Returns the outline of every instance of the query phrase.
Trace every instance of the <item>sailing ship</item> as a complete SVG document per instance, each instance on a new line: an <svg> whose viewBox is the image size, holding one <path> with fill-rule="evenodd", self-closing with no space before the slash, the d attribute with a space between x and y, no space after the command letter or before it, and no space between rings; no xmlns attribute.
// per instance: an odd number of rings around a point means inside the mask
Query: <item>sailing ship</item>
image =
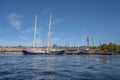
<svg viewBox="0 0 120 80"><path fill-rule="evenodd" d="M64 54L65 50L63 48L62 50L58 49L59 50L55 49L50 49L50 31L52 18L51 13L50 15L49 25L48 32L48 38L46 51L40 50L36 48L36 32L37 28L36 30L37 24L37 16L36 14L35 22L34 35L34 41L33 50L29 50L28 52L28 50L24 50L22 51L24 55L39 55L43 54L47 55L45 54L50 55L60 55Z"/></svg>
<svg viewBox="0 0 120 80"><path fill-rule="evenodd" d="M47 44L47 48L46 52L51 55L60 55L64 54L65 50L63 49L51 49L50 46L50 33L51 27L52 17L50 13L50 17L48 30L48 37Z"/></svg>
<svg viewBox="0 0 120 80"><path fill-rule="evenodd" d="M37 15L36 13L35 21L34 34L34 40L33 49L29 50L24 50L22 51L24 55L38 55L45 54L45 51L44 51L39 48L37 48L36 43L36 37L37 25Z"/></svg>

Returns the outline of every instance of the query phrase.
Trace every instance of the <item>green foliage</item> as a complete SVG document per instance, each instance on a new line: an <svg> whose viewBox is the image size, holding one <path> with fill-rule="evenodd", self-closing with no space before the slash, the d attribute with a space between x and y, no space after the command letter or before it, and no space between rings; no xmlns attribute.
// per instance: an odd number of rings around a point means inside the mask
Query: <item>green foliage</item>
<svg viewBox="0 0 120 80"><path fill-rule="evenodd" d="M98 47L102 50L106 50L107 48L107 44L103 44Z"/></svg>
<svg viewBox="0 0 120 80"><path fill-rule="evenodd" d="M56 48L57 46L57 44L53 44L53 48Z"/></svg>
<svg viewBox="0 0 120 80"><path fill-rule="evenodd" d="M99 46L99 49L104 50L108 50L106 51L118 53L120 52L120 46L112 43L108 43L110 44L103 44Z"/></svg>
<svg viewBox="0 0 120 80"><path fill-rule="evenodd" d="M90 49L98 49L98 47L96 46L90 46Z"/></svg>

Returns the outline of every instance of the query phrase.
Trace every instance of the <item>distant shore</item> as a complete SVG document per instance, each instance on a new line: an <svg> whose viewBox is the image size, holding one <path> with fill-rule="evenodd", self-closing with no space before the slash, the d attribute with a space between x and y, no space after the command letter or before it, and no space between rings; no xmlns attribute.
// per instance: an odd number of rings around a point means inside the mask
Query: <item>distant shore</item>
<svg viewBox="0 0 120 80"><path fill-rule="evenodd" d="M120 53L108 52L108 51L94 50L83 50L85 51L81 50L75 50L69 49L65 49L65 54L68 55L74 55L87 54L92 54L96 55L94 54L101 55L113 55L120 54ZM7 47L3 48L0 48L0 54L12 54L10 53L15 54L22 54L22 50L29 50L34 49L29 47L30 48L25 47L27 48L21 48L11 47L13 48L9 47L5 48ZM40 49L41 49L41 48L37 48ZM42 48L42 49L43 49L44 48ZM45 48L44 49L45 51Z"/></svg>

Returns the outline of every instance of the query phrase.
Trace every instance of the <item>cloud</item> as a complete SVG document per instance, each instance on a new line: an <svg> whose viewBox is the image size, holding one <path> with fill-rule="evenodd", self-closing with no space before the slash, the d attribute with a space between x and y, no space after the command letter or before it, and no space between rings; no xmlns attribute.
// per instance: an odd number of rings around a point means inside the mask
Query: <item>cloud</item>
<svg viewBox="0 0 120 80"><path fill-rule="evenodd" d="M0 40L0 44L2 44L0 46L16 46L20 45L25 46L32 46L32 45L31 41L23 42L19 41L15 42L17 41L10 41Z"/></svg>
<svg viewBox="0 0 120 80"><path fill-rule="evenodd" d="M69 19L71 16L67 16L65 17L56 19L53 17L52 25L55 25L63 22Z"/></svg>
<svg viewBox="0 0 120 80"><path fill-rule="evenodd" d="M54 42L52 43L57 42L61 40L58 38L51 38L51 42Z"/></svg>
<svg viewBox="0 0 120 80"><path fill-rule="evenodd" d="M33 27L31 27L25 30L22 30L22 33L33 33L34 31Z"/></svg>
<svg viewBox="0 0 120 80"><path fill-rule="evenodd" d="M21 30L21 33L32 33L33 35L34 31L34 27L31 27L23 30ZM40 27L37 27L37 34L43 31L44 31L44 29Z"/></svg>
<svg viewBox="0 0 120 80"><path fill-rule="evenodd" d="M23 17L15 13L12 13L8 15L7 18L8 19L10 24L17 30L19 30L21 27L21 18Z"/></svg>
<svg viewBox="0 0 120 80"><path fill-rule="evenodd" d="M64 41L60 39L55 37L51 37L51 42L49 43L54 44L58 44L63 42Z"/></svg>
<svg viewBox="0 0 120 80"><path fill-rule="evenodd" d="M51 46L54 44L61 45L61 46L65 45L66 41L62 39L56 37L52 37L50 42Z"/></svg>
<svg viewBox="0 0 120 80"><path fill-rule="evenodd" d="M19 43L17 42L12 42L1 40L0 41L1 46L8 46L19 45Z"/></svg>
<svg viewBox="0 0 120 80"><path fill-rule="evenodd" d="M29 40L27 37L23 36L19 36L19 39L24 40Z"/></svg>

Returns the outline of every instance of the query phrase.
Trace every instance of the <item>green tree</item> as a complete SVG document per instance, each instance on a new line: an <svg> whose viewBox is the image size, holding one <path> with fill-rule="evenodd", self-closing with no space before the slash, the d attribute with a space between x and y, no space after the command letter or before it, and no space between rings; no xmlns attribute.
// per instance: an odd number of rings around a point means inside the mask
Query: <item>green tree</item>
<svg viewBox="0 0 120 80"><path fill-rule="evenodd" d="M110 44L103 44L98 47L102 50L108 50L110 52L120 53L120 46L112 43L108 43Z"/></svg>
<svg viewBox="0 0 120 80"><path fill-rule="evenodd" d="M107 44L103 44L98 47L102 50L107 50Z"/></svg>
<svg viewBox="0 0 120 80"><path fill-rule="evenodd" d="M56 48L57 46L57 44L53 44L53 48Z"/></svg>

